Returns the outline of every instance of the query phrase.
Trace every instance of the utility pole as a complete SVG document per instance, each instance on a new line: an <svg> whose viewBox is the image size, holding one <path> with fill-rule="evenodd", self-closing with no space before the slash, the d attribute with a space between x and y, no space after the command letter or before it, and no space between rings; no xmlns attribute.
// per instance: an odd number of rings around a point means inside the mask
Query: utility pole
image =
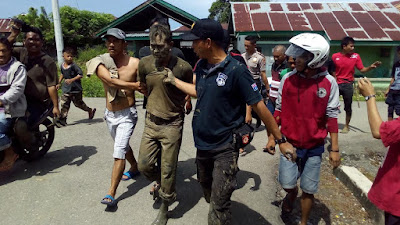
<svg viewBox="0 0 400 225"><path fill-rule="evenodd" d="M62 52L64 47L62 32L61 25L61 21L60 17L59 10L58 0L52 0L52 4L53 18L55 34L55 38L57 53L57 57L58 65L60 66L63 62Z"/></svg>

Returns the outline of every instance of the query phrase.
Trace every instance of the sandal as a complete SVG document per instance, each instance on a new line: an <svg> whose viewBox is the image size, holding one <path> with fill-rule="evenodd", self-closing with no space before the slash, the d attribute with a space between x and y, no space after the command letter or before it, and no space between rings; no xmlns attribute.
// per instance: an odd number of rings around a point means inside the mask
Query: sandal
<svg viewBox="0 0 400 225"><path fill-rule="evenodd" d="M132 179L137 176L141 174L140 173L139 171L130 172L132 171L128 171L124 173L123 172L123 176L127 176L125 177L127 178L121 177L121 180L126 181Z"/></svg>
<svg viewBox="0 0 400 225"><path fill-rule="evenodd" d="M106 195L101 201L102 204L106 204L107 206L111 207L115 206L117 202L116 201L111 195ZM110 201L107 201L108 198Z"/></svg>

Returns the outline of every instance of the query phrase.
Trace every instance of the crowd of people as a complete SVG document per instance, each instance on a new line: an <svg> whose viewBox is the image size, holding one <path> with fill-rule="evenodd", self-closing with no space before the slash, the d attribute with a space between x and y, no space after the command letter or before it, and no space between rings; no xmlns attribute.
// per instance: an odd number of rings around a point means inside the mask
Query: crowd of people
<svg viewBox="0 0 400 225"><path fill-rule="evenodd" d="M190 32L182 35L181 39L193 42L192 47L199 59L194 69L184 59L182 52L174 46L168 20L156 19L151 22L149 33L150 45L140 49L140 60L127 54L126 33L118 28L110 28L104 36L108 53L97 56L87 62L87 75L96 74L103 83L106 105L104 118L114 143L113 164L110 188L101 202L109 207L117 206L116 193L121 180L129 180L142 173L145 177L154 182L150 190L154 200L161 198L161 206L153 224L168 224L168 206L176 199L175 183L179 152L182 140L184 116L192 110L191 97L197 98L192 124L196 155L197 177L209 206L208 224L231 224L231 195L235 189L239 155L245 151L237 139L239 129L255 117L257 126L265 123L267 142L264 151L275 155L275 146L279 145L280 155L278 182L287 193L282 204L282 213L290 213L299 191L297 185L300 178L301 200L301 225L306 225L314 202L314 194L318 191L322 158L326 136L330 135L329 161L334 168L340 165L338 116L340 112L339 96L343 95L346 120L342 133L349 133L355 67L364 74L382 64L378 60L368 67L363 66L360 56L354 52L354 39L346 36L341 42L342 51L334 54L329 59L330 45L322 35L311 33L303 33L290 38L288 47L279 44L273 48L272 83L267 81L265 56L256 49L257 37L247 36L244 42L245 51L242 55L232 52L228 54L229 38L219 22L209 19L200 19L193 24ZM65 47L63 52L64 62L61 66L61 76L57 77L57 68L53 59L42 51L43 35L39 29L31 27L24 35L24 47L18 48L11 46L23 28L16 22L9 37L0 39L0 151L4 151L4 159L0 165L1 172L10 169L18 157L13 151L7 132L16 118L25 117L25 111L29 112L27 123L50 105L58 126L65 126L71 101L79 108L87 112L90 120L94 117L96 109L88 107L82 100L82 88L80 80L83 76L82 71L73 61L74 50ZM393 119L394 113L400 114L400 61L393 65L391 84L387 92L389 122L383 122L376 108L374 88L368 79L362 77L358 82L360 91L367 101L368 117L373 137L380 138L389 149L369 194L371 201L385 211L386 224L400 224L400 185L398 177L400 161L400 121ZM143 93L147 99L145 122L137 162L129 141L138 120L135 99L135 90ZM60 87L62 82L61 112L59 108L57 91ZM125 171L126 159L131 166ZM400 46L396 49L400 57Z"/></svg>

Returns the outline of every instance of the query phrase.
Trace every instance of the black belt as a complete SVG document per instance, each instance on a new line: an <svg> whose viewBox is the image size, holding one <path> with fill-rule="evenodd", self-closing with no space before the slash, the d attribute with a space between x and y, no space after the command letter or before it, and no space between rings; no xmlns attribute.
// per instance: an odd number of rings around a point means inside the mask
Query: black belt
<svg viewBox="0 0 400 225"><path fill-rule="evenodd" d="M158 125L168 124L172 122L173 122L179 118L183 118L183 114L180 114L176 116L166 119L158 117L150 113L146 112L147 119L148 117L149 119L149 120Z"/></svg>

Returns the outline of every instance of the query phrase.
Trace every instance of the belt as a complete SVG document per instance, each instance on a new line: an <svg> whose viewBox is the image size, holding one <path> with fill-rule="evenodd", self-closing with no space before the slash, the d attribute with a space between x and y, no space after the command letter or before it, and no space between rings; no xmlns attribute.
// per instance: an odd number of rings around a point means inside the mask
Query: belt
<svg viewBox="0 0 400 225"><path fill-rule="evenodd" d="M180 114L176 116L166 119L158 117L150 113L146 112L146 117L151 121L157 125L161 125L168 124L175 121L176 120L180 118L183 118L183 114Z"/></svg>

